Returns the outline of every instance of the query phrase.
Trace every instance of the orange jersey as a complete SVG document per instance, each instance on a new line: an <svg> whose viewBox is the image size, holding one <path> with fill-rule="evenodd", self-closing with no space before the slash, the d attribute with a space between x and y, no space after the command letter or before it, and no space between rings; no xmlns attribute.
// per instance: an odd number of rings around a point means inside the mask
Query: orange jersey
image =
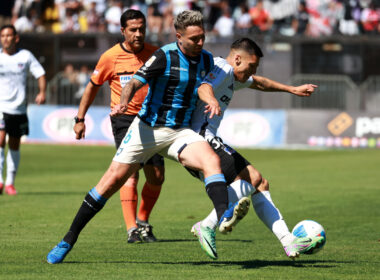
<svg viewBox="0 0 380 280"><path fill-rule="evenodd" d="M111 91L111 110L115 104L120 104L120 98L122 89L135 73L148 59L158 48L149 44L145 43L143 49L138 53L132 53L126 50L120 42L102 54L91 76L91 82L96 85L101 85L108 81ZM125 114L132 115L137 115L140 109L148 91L148 84L147 84L135 93L134 97L128 104L128 108Z"/></svg>

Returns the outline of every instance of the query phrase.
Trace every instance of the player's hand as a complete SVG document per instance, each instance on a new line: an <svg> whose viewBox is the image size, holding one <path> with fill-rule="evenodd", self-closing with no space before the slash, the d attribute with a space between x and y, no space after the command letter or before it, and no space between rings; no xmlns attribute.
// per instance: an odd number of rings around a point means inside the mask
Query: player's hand
<svg viewBox="0 0 380 280"><path fill-rule="evenodd" d="M209 113L209 117L210 119L213 118L214 115L216 115L220 116L221 114L221 109L219 104L215 98L215 100L214 102L210 102L205 106L205 110L204 112L205 114Z"/></svg>
<svg viewBox="0 0 380 280"><path fill-rule="evenodd" d="M111 111L110 116L118 116L124 114L127 110L127 105L124 105L118 104L116 105L115 105Z"/></svg>
<svg viewBox="0 0 380 280"><path fill-rule="evenodd" d="M318 86L313 84L305 84L294 88L294 91L292 93L298 96L310 96Z"/></svg>
<svg viewBox="0 0 380 280"><path fill-rule="evenodd" d="M35 99L35 103L39 105L44 104L46 100L45 94L40 92L36 97Z"/></svg>
<svg viewBox="0 0 380 280"><path fill-rule="evenodd" d="M76 139L81 140L79 139L84 139L85 137L85 133L86 127L84 122L79 122L75 124L73 130L74 128L74 131L76 135Z"/></svg>

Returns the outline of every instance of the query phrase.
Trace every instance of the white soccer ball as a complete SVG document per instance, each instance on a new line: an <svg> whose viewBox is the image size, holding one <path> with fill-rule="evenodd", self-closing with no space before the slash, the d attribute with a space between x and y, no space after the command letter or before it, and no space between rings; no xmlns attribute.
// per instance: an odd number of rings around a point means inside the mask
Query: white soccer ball
<svg viewBox="0 0 380 280"><path fill-rule="evenodd" d="M312 254L316 253L322 249L326 242L326 234L324 229L322 225L315 221L311 220L304 220L295 225L295 226L292 231L292 234L297 237L312 237L321 236L323 237L323 241L314 248L311 249L305 252L305 254Z"/></svg>

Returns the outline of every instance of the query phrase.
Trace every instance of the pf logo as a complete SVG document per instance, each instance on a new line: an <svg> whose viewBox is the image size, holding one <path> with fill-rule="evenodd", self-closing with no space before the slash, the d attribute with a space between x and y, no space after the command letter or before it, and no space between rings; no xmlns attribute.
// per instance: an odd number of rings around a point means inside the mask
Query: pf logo
<svg viewBox="0 0 380 280"><path fill-rule="evenodd" d="M338 136L340 135L353 124L353 119L346 113L344 112L340 114L331 121L328 124L328 129L334 136Z"/></svg>

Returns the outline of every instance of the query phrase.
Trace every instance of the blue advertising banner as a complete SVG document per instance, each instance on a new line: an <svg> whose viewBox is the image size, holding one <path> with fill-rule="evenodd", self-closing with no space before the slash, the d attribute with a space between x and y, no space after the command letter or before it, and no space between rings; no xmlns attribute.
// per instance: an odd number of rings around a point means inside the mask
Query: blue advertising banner
<svg viewBox="0 0 380 280"><path fill-rule="evenodd" d="M79 141L75 139L75 134L73 130L74 122L73 118L76 116L77 111L77 107L42 105L44 106L32 105L28 105L28 113L30 133L25 142L47 142L70 143L97 144L113 144L113 138L111 125L109 115L110 110L109 107L91 107L87 113L85 121L86 127L85 140Z"/></svg>
<svg viewBox="0 0 380 280"><path fill-rule="evenodd" d="M235 147L276 147L285 145L286 125L286 110L251 110L231 109L226 111L217 134L222 138L225 143Z"/></svg>

